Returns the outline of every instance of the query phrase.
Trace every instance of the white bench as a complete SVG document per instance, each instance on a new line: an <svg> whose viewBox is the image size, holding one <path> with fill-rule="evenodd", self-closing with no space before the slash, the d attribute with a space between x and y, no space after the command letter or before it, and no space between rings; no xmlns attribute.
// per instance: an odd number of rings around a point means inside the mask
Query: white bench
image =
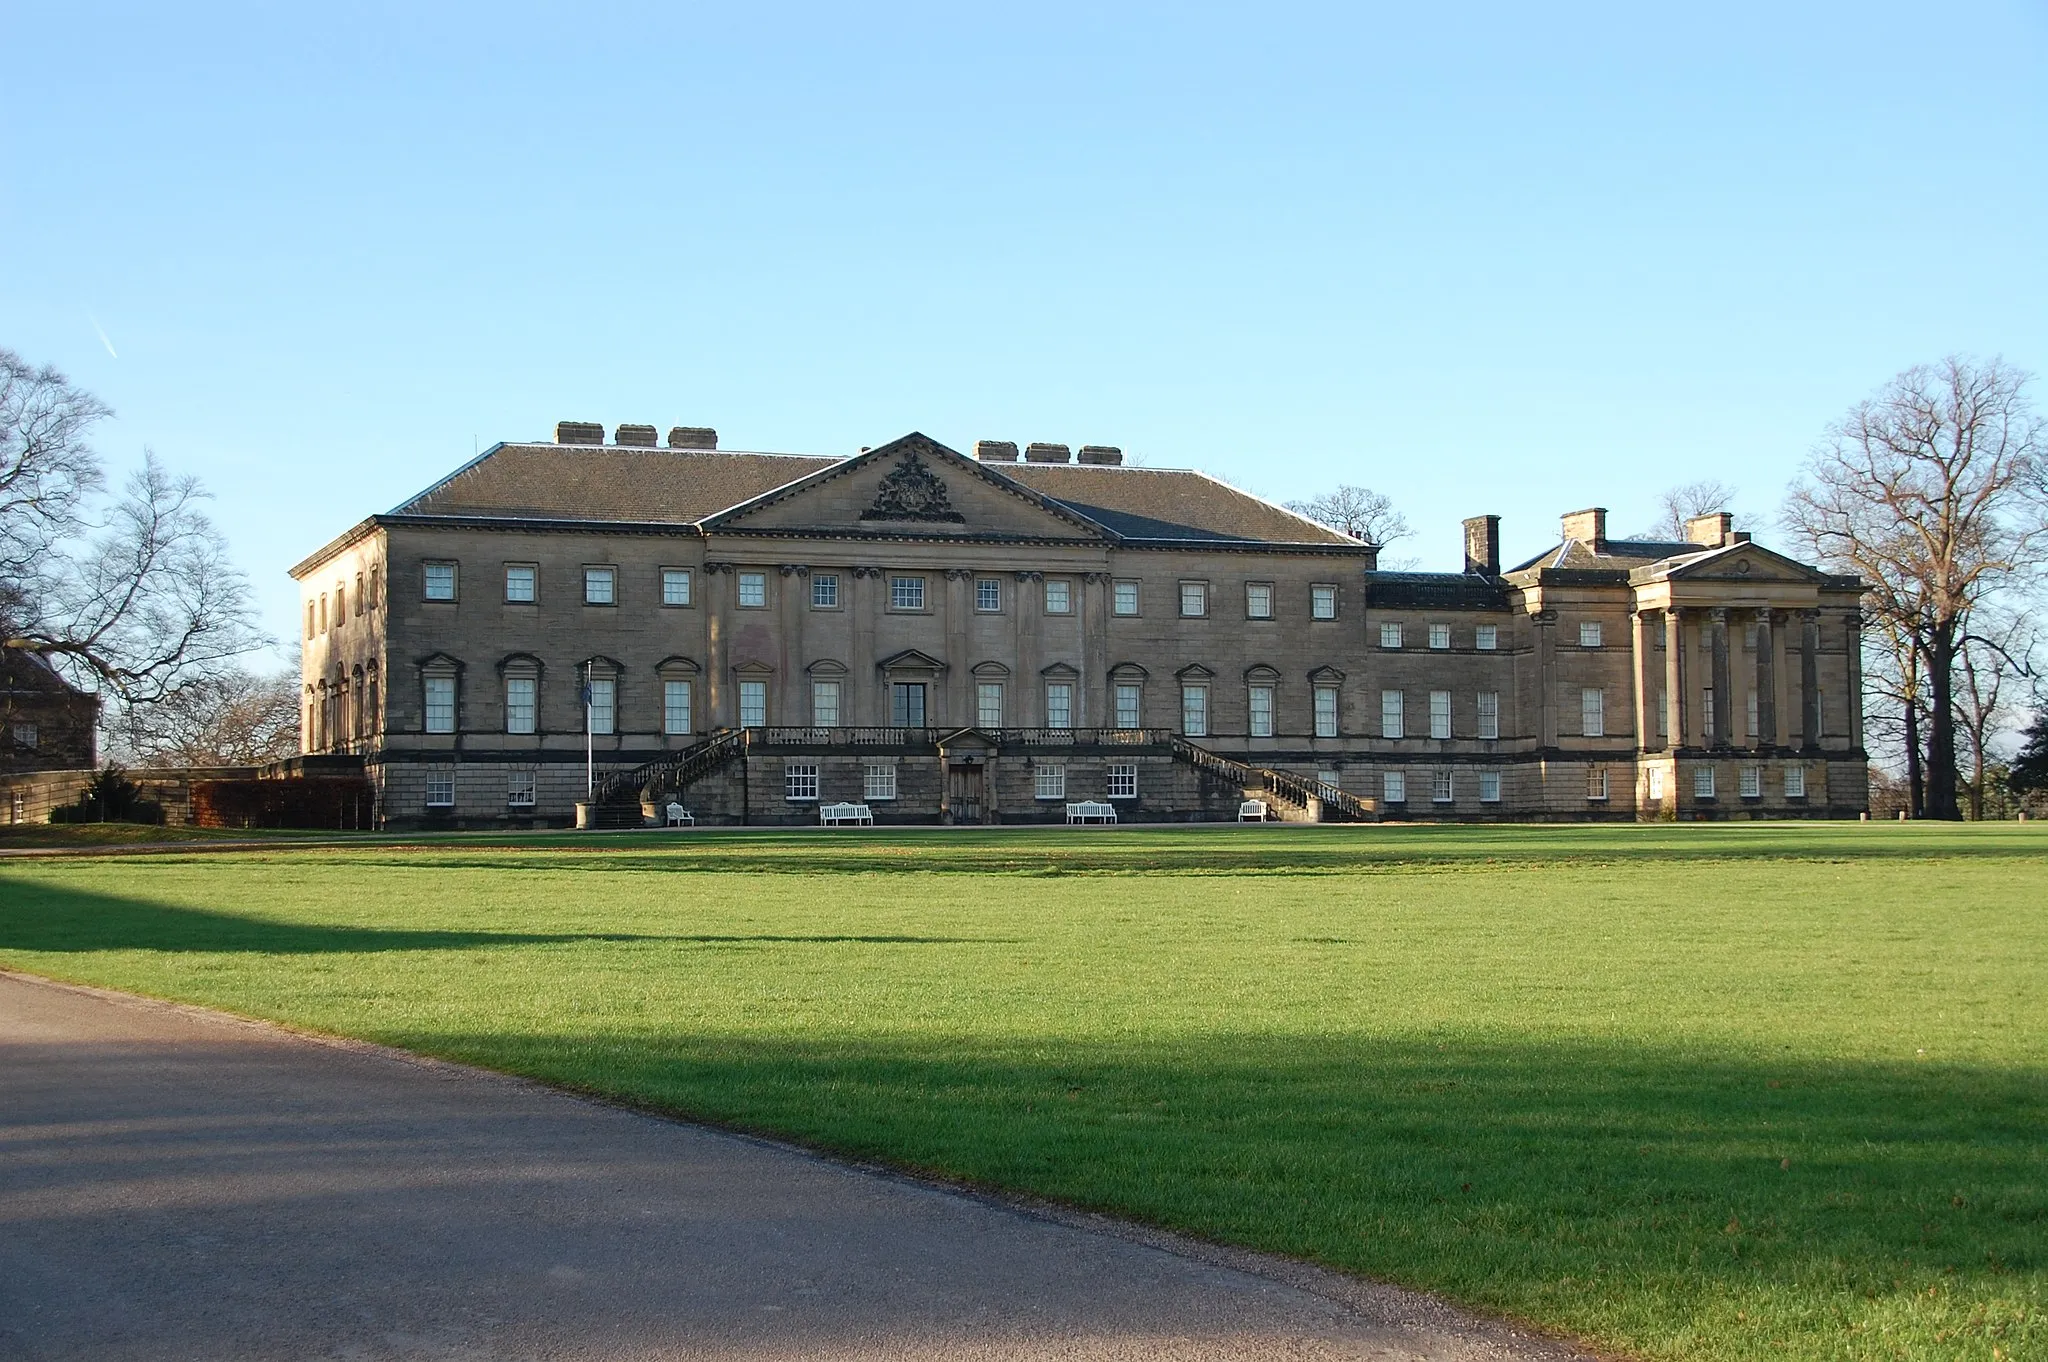
<svg viewBox="0 0 2048 1362"><path fill-rule="evenodd" d="M1239 805L1238 816L1240 821L1267 821L1269 814L1268 804L1262 800L1246 800Z"/></svg>
<svg viewBox="0 0 2048 1362"><path fill-rule="evenodd" d="M821 826L872 825L874 821L870 805L842 801L841 803L822 804L818 807Z"/></svg>
<svg viewBox="0 0 2048 1362"><path fill-rule="evenodd" d="M665 808L666 827L694 826L695 820L693 814L678 803L670 802Z"/></svg>
<svg viewBox="0 0 2048 1362"><path fill-rule="evenodd" d="M1066 821L1070 824L1099 823L1108 824L1117 822L1117 812L1113 805L1105 802L1091 801L1070 802L1065 805Z"/></svg>

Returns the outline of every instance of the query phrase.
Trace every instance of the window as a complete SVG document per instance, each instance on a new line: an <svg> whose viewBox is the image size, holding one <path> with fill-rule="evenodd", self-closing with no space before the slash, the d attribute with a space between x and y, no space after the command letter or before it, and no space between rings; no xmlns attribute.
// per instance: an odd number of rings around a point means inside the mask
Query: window
<svg viewBox="0 0 2048 1362"><path fill-rule="evenodd" d="M586 712L588 731L593 734L613 734L616 730L617 681L611 677L591 677L587 684L587 705Z"/></svg>
<svg viewBox="0 0 2048 1362"><path fill-rule="evenodd" d="M1485 651L1497 650L1498 642L1498 626L1493 624L1481 624L1476 627L1475 636L1475 646L1478 650Z"/></svg>
<svg viewBox="0 0 2048 1362"><path fill-rule="evenodd" d="M1430 648L1434 650L1445 650L1451 646L1450 627L1447 623L1431 623L1429 627L1428 639Z"/></svg>
<svg viewBox="0 0 2048 1362"><path fill-rule="evenodd" d="M1406 799L1406 790L1405 773L1400 771L1388 771L1383 773L1382 782L1382 791L1385 802L1392 804L1404 803Z"/></svg>
<svg viewBox="0 0 2048 1362"><path fill-rule="evenodd" d="M607 606L616 604L616 569L611 567L584 567L584 604Z"/></svg>
<svg viewBox="0 0 2048 1362"><path fill-rule="evenodd" d="M507 803L509 807L530 808L536 804L536 773L530 768L513 768L507 772Z"/></svg>
<svg viewBox="0 0 2048 1362"><path fill-rule="evenodd" d="M1137 798L1137 776L1138 768L1136 763L1111 763L1108 767L1106 783L1106 796L1112 800L1128 800Z"/></svg>
<svg viewBox="0 0 2048 1362"><path fill-rule="evenodd" d="M1121 729L1134 729L1141 726L1141 688L1138 684L1120 683L1115 686L1115 725Z"/></svg>
<svg viewBox="0 0 2048 1362"><path fill-rule="evenodd" d="M661 572L662 605L668 607L686 607L692 604L692 574L690 570L678 568L664 568Z"/></svg>
<svg viewBox="0 0 2048 1362"><path fill-rule="evenodd" d="M838 680L821 680L812 682L812 724L818 727L837 727L841 721L841 685Z"/></svg>
<svg viewBox="0 0 2048 1362"><path fill-rule="evenodd" d="M839 605L839 579L836 573L815 573L810 577L811 599L812 607L818 609L836 609Z"/></svg>
<svg viewBox="0 0 2048 1362"><path fill-rule="evenodd" d="M1604 692L1597 688L1581 688L1581 731L1583 736L1604 736Z"/></svg>
<svg viewBox="0 0 2048 1362"><path fill-rule="evenodd" d="M893 800L897 798L897 768L894 762L868 762L863 764L863 798L870 801Z"/></svg>
<svg viewBox="0 0 2048 1362"><path fill-rule="evenodd" d="M1206 736L1208 725L1208 686L1200 684L1190 684L1182 687L1182 731L1185 736Z"/></svg>
<svg viewBox="0 0 2048 1362"><path fill-rule="evenodd" d="M891 685L891 719L893 726L920 728L925 726L926 706L926 684L921 682L896 682Z"/></svg>
<svg viewBox="0 0 2048 1362"><path fill-rule="evenodd" d="M814 762L788 762L785 767L785 799L789 801L816 801L819 796L819 765Z"/></svg>
<svg viewBox="0 0 2048 1362"><path fill-rule="evenodd" d="M1804 799L1806 795L1806 773L1804 767L1795 765L1784 769L1784 794L1789 799Z"/></svg>
<svg viewBox="0 0 2048 1362"><path fill-rule="evenodd" d="M1248 583L1246 589L1246 609L1247 619L1269 619L1273 617L1273 586L1268 583Z"/></svg>
<svg viewBox="0 0 2048 1362"><path fill-rule="evenodd" d="M977 725L988 728L999 728L1003 725L1004 687L1001 682L980 682L976 688L977 714Z"/></svg>
<svg viewBox="0 0 2048 1362"><path fill-rule="evenodd" d="M1044 606L1046 614L1071 614L1072 606L1071 583L1065 580L1048 580L1044 583L1045 591Z"/></svg>
<svg viewBox="0 0 2048 1362"><path fill-rule="evenodd" d="M378 609L380 581L380 569L374 565L370 570L368 576L368 592L364 602L366 610L373 611Z"/></svg>
<svg viewBox="0 0 2048 1362"><path fill-rule="evenodd" d="M1399 690L1382 690L1381 695L1381 721L1382 737L1397 739L1405 736L1404 715L1404 693Z"/></svg>
<svg viewBox="0 0 2048 1362"><path fill-rule="evenodd" d="M337 631L342 628L346 620L345 587L338 583L334 593L334 626Z"/></svg>
<svg viewBox="0 0 2048 1362"><path fill-rule="evenodd" d="M1647 798L1652 801L1661 801L1664 797L1664 768L1660 766L1653 766L1648 769L1647 776Z"/></svg>
<svg viewBox="0 0 2048 1362"><path fill-rule="evenodd" d="M982 578L976 580L976 608L978 612L993 613L1000 612L1002 605L1002 585L1000 579L990 578Z"/></svg>
<svg viewBox="0 0 2048 1362"><path fill-rule="evenodd" d="M1319 783L1335 788L1341 789L1341 783L1340 772L1334 768L1319 768L1316 777Z"/></svg>
<svg viewBox="0 0 2048 1362"><path fill-rule="evenodd" d="M455 601L457 589L457 565L451 561L430 561L424 564L424 599L431 601Z"/></svg>
<svg viewBox="0 0 2048 1362"><path fill-rule="evenodd" d="M1759 765L1744 765L1739 772L1739 792L1741 797L1747 799L1759 799L1762 793L1762 771Z"/></svg>
<svg viewBox="0 0 2048 1362"><path fill-rule="evenodd" d="M1071 683L1057 682L1046 685L1046 726L1055 729L1067 729L1073 727L1073 687Z"/></svg>
<svg viewBox="0 0 2048 1362"><path fill-rule="evenodd" d="M1496 771L1480 771L1478 775L1479 797L1481 803L1498 803L1501 799L1501 774Z"/></svg>
<svg viewBox="0 0 2048 1362"><path fill-rule="evenodd" d="M428 809L451 808L454 803L454 772L452 767L436 767L427 769L425 783L425 804Z"/></svg>
<svg viewBox="0 0 2048 1362"><path fill-rule="evenodd" d="M687 735L693 731L693 683L687 680L668 680L663 683L663 728L666 735Z"/></svg>
<svg viewBox="0 0 2048 1362"><path fill-rule="evenodd" d="M1714 691L1710 686L1702 689L1702 736L1704 740L1711 741L1715 728L1715 714Z"/></svg>
<svg viewBox="0 0 2048 1362"><path fill-rule="evenodd" d="M1714 768L1703 765L1695 768L1693 774L1693 794L1696 799L1713 799L1715 795L1715 781Z"/></svg>
<svg viewBox="0 0 2048 1362"><path fill-rule="evenodd" d="M1451 692L1447 690L1434 690L1429 693L1430 713L1429 718L1431 739L1449 739L1451 735Z"/></svg>
<svg viewBox="0 0 2048 1362"><path fill-rule="evenodd" d="M329 630L329 599L327 593L322 593L319 599L320 630L324 633Z"/></svg>
<svg viewBox="0 0 2048 1362"><path fill-rule="evenodd" d="M890 579L890 609L900 611L922 611L925 607L925 579L921 577L905 576L895 576Z"/></svg>
<svg viewBox="0 0 2048 1362"><path fill-rule="evenodd" d="M1314 733L1317 738L1331 738L1339 735L1339 690L1336 686L1319 685L1314 688Z"/></svg>
<svg viewBox="0 0 2048 1362"><path fill-rule="evenodd" d="M1754 740L1759 734L1759 694L1753 690L1747 693L1746 715L1747 735Z"/></svg>
<svg viewBox="0 0 2048 1362"><path fill-rule="evenodd" d="M12 725L12 735L14 746L24 749L36 749L39 745L39 726L32 722L19 722Z"/></svg>
<svg viewBox="0 0 2048 1362"><path fill-rule="evenodd" d="M1249 688L1249 734L1254 737L1272 737L1274 729L1274 689L1269 685L1254 685Z"/></svg>
<svg viewBox="0 0 2048 1362"><path fill-rule="evenodd" d="M429 676L424 679L424 708L425 732L432 734L448 734L456 731L456 679L452 676Z"/></svg>
<svg viewBox="0 0 2048 1362"><path fill-rule="evenodd" d="M761 572L738 572L738 605L742 608L766 608L766 574Z"/></svg>
<svg viewBox="0 0 2048 1362"><path fill-rule="evenodd" d="M1437 768L1432 771L1432 788L1431 797L1433 803L1446 804L1454 802L1454 771L1450 768Z"/></svg>
<svg viewBox="0 0 2048 1362"><path fill-rule="evenodd" d="M1181 582L1180 587L1180 614L1184 617L1201 617L1207 615L1207 584L1203 582Z"/></svg>
<svg viewBox="0 0 2048 1362"><path fill-rule="evenodd" d="M766 683L761 681L742 681L739 685L739 722L742 727L757 727L766 725Z"/></svg>
<svg viewBox="0 0 2048 1362"><path fill-rule="evenodd" d="M1588 801L1596 802L1608 800L1608 773L1605 767L1594 766L1587 769L1586 778L1586 797Z"/></svg>
<svg viewBox="0 0 2048 1362"><path fill-rule="evenodd" d="M537 683L536 678L514 676L505 678L505 730L511 734L533 734L536 730L536 711Z"/></svg>
<svg viewBox="0 0 2048 1362"><path fill-rule="evenodd" d="M1389 622L1380 624L1379 633L1380 647L1384 649L1400 649L1402 645L1402 625L1396 622Z"/></svg>
<svg viewBox="0 0 2048 1362"><path fill-rule="evenodd" d="M359 616L365 612L364 577L360 572L356 574L354 600L354 613Z"/></svg>
<svg viewBox="0 0 2048 1362"><path fill-rule="evenodd" d="M537 599L537 566L530 564L507 564L505 570L504 598L507 603L534 603Z"/></svg>
<svg viewBox="0 0 2048 1362"><path fill-rule="evenodd" d="M1034 768L1034 797L1041 800L1064 800L1066 796L1066 769L1064 764L1040 762Z"/></svg>
<svg viewBox="0 0 2048 1362"><path fill-rule="evenodd" d="M1581 648L1594 649L1601 648L1603 641L1603 625L1596 621L1581 621L1578 627L1578 641Z"/></svg>
<svg viewBox="0 0 2048 1362"><path fill-rule="evenodd" d="M1311 614L1313 619L1322 620L1329 620L1337 618L1337 587L1332 584L1316 584L1311 587Z"/></svg>
<svg viewBox="0 0 2048 1362"><path fill-rule="evenodd" d="M1480 692L1477 696L1477 715L1478 737L1484 740L1495 740L1499 738L1499 694L1495 692Z"/></svg>
<svg viewBox="0 0 2048 1362"><path fill-rule="evenodd" d="M313 601L309 600L306 605L305 637L310 640L316 636L316 605Z"/></svg>
<svg viewBox="0 0 2048 1362"><path fill-rule="evenodd" d="M1134 580L1118 580L1113 585L1113 613L1120 616L1135 616L1139 614L1139 583Z"/></svg>

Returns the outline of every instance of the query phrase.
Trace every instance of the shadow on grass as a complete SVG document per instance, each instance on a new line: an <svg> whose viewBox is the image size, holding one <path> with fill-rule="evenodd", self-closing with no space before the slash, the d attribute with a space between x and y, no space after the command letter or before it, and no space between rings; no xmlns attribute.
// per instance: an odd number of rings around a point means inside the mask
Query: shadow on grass
<svg viewBox="0 0 2048 1362"><path fill-rule="evenodd" d="M58 885L13 881L6 884L7 902L0 910L0 950L70 953L123 950L292 954L462 950L592 942L720 946L739 945L957 945L1008 944L1008 938L950 937L891 934L690 934L413 929L284 922L96 893Z"/></svg>

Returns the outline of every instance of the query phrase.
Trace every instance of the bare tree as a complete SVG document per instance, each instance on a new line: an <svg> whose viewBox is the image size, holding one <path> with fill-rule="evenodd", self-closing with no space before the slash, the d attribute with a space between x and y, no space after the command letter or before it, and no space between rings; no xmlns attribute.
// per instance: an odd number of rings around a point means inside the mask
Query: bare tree
<svg viewBox="0 0 2048 1362"><path fill-rule="evenodd" d="M1376 547L1383 547L1412 533L1411 528L1386 495L1361 486L1341 485L1334 491L1312 499L1285 503L1288 509Z"/></svg>
<svg viewBox="0 0 2048 1362"><path fill-rule="evenodd" d="M36 368L11 351L0 350L0 645L41 655L75 682L133 704L155 701L183 681L263 644L252 624L247 582L229 561L224 540L199 508L206 495L195 478L173 476L150 453L118 497L106 499L104 473L86 436L110 409L51 367Z"/></svg>
<svg viewBox="0 0 2048 1362"><path fill-rule="evenodd" d="M1731 509L1737 493L1732 485L1712 479L1687 483L1667 489L1658 499L1658 520L1634 537L1654 541L1683 542L1686 538L1686 524L1694 517Z"/></svg>
<svg viewBox="0 0 2048 1362"><path fill-rule="evenodd" d="M2014 720L2020 680L2034 678L2035 633L2027 615L2015 612L1970 620L1959 639L1955 704L1960 756L1966 766L1960 781L1972 821L1983 819L1997 756L1992 747Z"/></svg>
<svg viewBox="0 0 2048 1362"><path fill-rule="evenodd" d="M131 766L253 766L295 755L299 752L298 672L263 675L236 668L190 678L172 688L156 703L123 706L110 735L122 761Z"/></svg>
<svg viewBox="0 0 2048 1362"><path fill-rule="evenodd" d="M2048 433L2026 398L2030 376L1997 360L1950 359L1904 371L1830 429L1788 497L1785 525L1820 564L1859 575L1868 584L1865 611L1909 640L1926 677L1925 810L1929 817L1959 819L1955 684L1961 640L1972 612L2036 579L2048 541L2048 494L2041 470Z"/></svg>

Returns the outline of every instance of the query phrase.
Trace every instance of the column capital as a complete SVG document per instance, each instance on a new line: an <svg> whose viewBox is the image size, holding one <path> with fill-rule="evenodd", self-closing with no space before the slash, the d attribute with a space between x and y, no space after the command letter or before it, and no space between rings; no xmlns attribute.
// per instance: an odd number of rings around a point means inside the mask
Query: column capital
<svg viewBox="0 0 2048 1362"><path fill-rule="evenodd" d="M953 581L971 578L975 573L972 568L951 567L944 569L945 580Z"/></svg>
<svg viewBox="0 0 2048 1362"><path fill-rule="evenodd" d="M1730 612L1728 607L1720 606L1708 607L1706 612L1710 620L1717 625L1726 625Z"/></svg>
<svg viewBox="0 0 2048 1362"><path fill-rule="evenodd" d="M784 577L796 576L802 578L808 578L811 572L809 565L782 564L778 569L780 575Z"/></svg>

